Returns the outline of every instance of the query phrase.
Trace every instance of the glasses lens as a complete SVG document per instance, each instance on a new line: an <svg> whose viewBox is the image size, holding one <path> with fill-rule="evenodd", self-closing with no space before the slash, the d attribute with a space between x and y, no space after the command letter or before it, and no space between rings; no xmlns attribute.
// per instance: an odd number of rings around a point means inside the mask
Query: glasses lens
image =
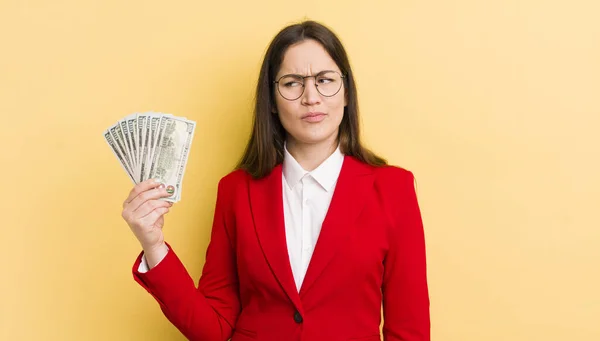
<svg viewBox="0 0 600 341"><path fill-rule="evenodd" d="M290 75L282 77L279 81L278 84L279 91L282 96L283 97L289 100L294 100L298 98L302 95L303 91L304 82L303 78L295 75Z"/></svg>
<svg viewBox="0 0 600 341"><path fill-rule="evenodd" d="M328 97L333 96L338 93L341 88L342 84L342 79L340 74L332 71L333 72L327 72L322 74L318 76L316 80L317 90L324 96Z"/></svg>

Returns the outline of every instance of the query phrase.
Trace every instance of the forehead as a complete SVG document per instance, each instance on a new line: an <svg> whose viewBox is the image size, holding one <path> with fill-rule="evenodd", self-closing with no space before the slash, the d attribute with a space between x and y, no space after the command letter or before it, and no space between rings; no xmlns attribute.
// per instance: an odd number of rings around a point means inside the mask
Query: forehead
<svg viewBox="0 0 600 341"><path fill-rule="evenodd" d="M324 70L331 70L340 71L334 60L330 56L322 45L314 40L309 39L293 45L288 48L284 55L283 60L278 75L291 74L289 73L308 75L317 73Z"/></svg>

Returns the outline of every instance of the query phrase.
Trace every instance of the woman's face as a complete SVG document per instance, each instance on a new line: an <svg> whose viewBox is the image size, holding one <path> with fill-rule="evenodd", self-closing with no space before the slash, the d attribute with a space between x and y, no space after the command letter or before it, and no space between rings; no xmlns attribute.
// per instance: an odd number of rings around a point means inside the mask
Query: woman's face
<svg viewBox="0 0 600 341"><path fill-rule="evenodd" d="M321 44L313 40L306 40L289 47L285 54L279 71L275 78L279 81L278 87L275 91L275 102L280 121L287 132L287 143L292 144L315 144L328 141L334 142L337 138L340 124L342 120L346 101L345 89L341 78L339 78L340 70ZM303 76L310 76L321 75L316 78L304 78L304 91L299 98L289 101L302 91L302 78L294 77L280 78L289 74ZM328 70L337 72L339 74L323 72ZM315 81L319 87L320 93L315 86ZM340 90L335 93L336 88Z"/></svg>

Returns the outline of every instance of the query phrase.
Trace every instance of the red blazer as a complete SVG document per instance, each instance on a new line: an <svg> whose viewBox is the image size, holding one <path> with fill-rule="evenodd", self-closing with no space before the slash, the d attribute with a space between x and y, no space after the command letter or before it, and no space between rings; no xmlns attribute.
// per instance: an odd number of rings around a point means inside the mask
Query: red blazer
<svg viewBox="0 0 600 341"><path fill-rule="evenodd" d="M403 169L389 166L378 168L367 165L346 155L331 203L300 291L296 289L287 251L284 226L281 164L263 179L256 180L244 171L238 170L224 177L219 183L211 240L206 253L206 261L197 287L172 248L163 261L146 273L138 273L141 254L133 266L134 278L156 299L167 318L190 340L217 341L227 340L238 341L335 341L339 340L372 341L380 340L381 306L384 314L383 336L386 341L430 341L429 305L424 234L412 173Z"/></svg>

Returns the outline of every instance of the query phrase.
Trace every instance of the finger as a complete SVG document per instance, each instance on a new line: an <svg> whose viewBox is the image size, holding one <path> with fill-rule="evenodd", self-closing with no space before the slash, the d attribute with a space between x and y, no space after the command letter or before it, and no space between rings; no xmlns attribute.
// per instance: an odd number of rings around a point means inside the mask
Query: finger
<svg viewBox="0 0 600 341"><path fill-rule="evenodd" d="M154 210L154 209L162 207L170 208L172 206L171 203L161 200L149 200L144 203L136 210L134 211L133 215L139 219L144 217Z"/></svg>
<svg viewBox="0 0 600 341"><path fill-rule="evenodd" d="M150 213L140 220L143 225L151 225L155 224L158 219L162 216L169 212L169 208L167 207L159 207L150 212Z"/></svg>
<svg viewBox="0 0 600 341"><path fill-rule="evenodd" d="M127 209L134 211L144 204L147 200L156 200L158 199L172 196L172 194L169 194L165 188L163 184L158 187L153 189L151 189L141 193L127 205Z"/></svg>
<svg viewBox="0 0 600 341"><path fill-rule="evenodd" d="M123 206L124 207L139 195L139 194L149 190L150 189L158 187L161 183L157 181L154 179L148 179L136 185L130 192L126 200L124 201Z"/></svg>

